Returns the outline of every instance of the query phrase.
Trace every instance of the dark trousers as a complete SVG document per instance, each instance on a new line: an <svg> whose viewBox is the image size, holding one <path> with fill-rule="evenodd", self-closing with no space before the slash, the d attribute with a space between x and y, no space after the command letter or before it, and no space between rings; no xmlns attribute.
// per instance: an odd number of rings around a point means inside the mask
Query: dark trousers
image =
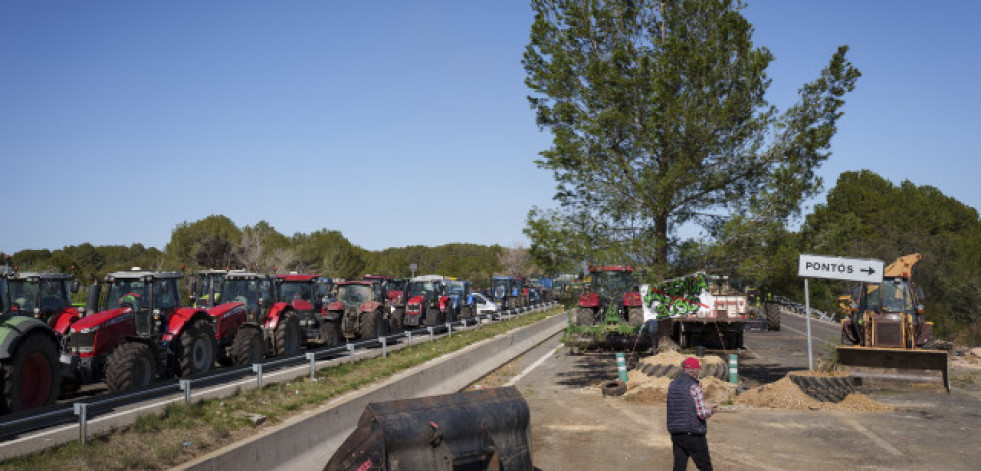
<svg viewBox="0 0 981 471"><path fill-rule="evenodd" d="M645 322L645 326L649 334L652 348L651 354L656 356L658 349L658 344L659 340L658 331L658 322L655 318L654 320L648 320Z"/></svg>
<svg viewBox="0 0 981 471"><path fill-rule="evenodd" d="M706 435L702 434L672 433L671 435L673 447L674 462L673 471L683 471L687 469L687 463L690 456L699 471L712 471L712 469Z"/></svg>

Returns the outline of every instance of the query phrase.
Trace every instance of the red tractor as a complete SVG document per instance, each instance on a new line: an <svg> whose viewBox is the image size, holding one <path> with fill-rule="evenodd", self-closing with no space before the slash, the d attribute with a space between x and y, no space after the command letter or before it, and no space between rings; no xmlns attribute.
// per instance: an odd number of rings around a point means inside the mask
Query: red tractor
<svg viewBox="0 0 981 471"><path fill-rule="evenodd" d="M203 308L180 307L182 272L147 271L135 268L129 271L111 273L103 280L107 291L100 301L101 284L91 286L88 295L87 315L71 325L67 334L66 350L62 356L68 382L75 385L104 381L111 392L146 386L158 378L176 376L187 378L200 376L212 370L216 357L215 333L211 318Z"/></svg>
<svg viewBox="0 0 981 471"><path fill-rule="evenodd" d="M587 288L579 297L573 320L575 325L584 326L594 325L604 320L612 303L618 316L633 328L638 328L644 323L642 298L639 290L639 286L633 275L633 268L629 266L602 266L589 268L591 281Z"/></svg>
<svg viewBox="0 0 981 471"><path fill-rule="evenodd" d="M451 296L446 295L444 277L436 275L426 275L413 278L408 283L406 289L407 305L404 325L414 327L423 325L428 326L436 326L448 321L452 322L456 319L453 312Z"/></svg>
<svg viewBox="0 0 981 471"><path fill-rule="evenodd" d="M284 342L289 343L295 338L300 345L316 346L325 345L333 345L339 342L336 323L327 320L325 316L329 290L332 285L330 281L315 274L300 274L293 273L274 275L278 284L276 301L289 304L292 308L292 313L286 315L282 321L286 324L282 335Z"/></svg>
<svg viewBox="0 0 981 471"><path fill-rule="evenodd" d="M389 332L398 332L402 331L404 327L406 307L406 300L405 291L407 280L403 278L392 278L388 276L380 275L364 275L362 279L368 281L380 280L384 282L383 285L387 293L390 308L389 325Z"/></svg>
<svg viewBox="0 0 981 471"><path fill-rule="evenodd" d="M359 339L368 340L387 335L389 328L390 307L383 284L378 281L346 281L337 284L337 299L329 304L326 311L326 319L338 326L341 334L346 340Z"/></svg>
<svg viewBox="0 0 981 471"><path fill-rule="evenodd" d="M292 305L285 302L277 302L279 284L274 276L238 271L230 271L225 276L219 288L225 302L206 311L215 321L219 361L224 364L243 365L257 363L267 356L293 355L299 352L301 346L299 332L299 320Z"/></svg>

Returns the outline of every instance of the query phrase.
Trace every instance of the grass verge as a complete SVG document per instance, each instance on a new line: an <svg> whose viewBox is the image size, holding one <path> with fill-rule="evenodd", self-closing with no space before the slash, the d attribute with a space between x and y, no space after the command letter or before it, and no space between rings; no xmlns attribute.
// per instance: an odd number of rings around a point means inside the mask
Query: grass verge
<svg viewBox="0 0 981 471"><path fill-rule="evenodd" d="M161 412L142 416L131 425L88 440L84 447L74 443L59 446L28 456L15 458L0 462L0 470L72 469L83 470L167 469L248 437L297 413L317 407L332 398L482 340L538 322L561 311L561 307L542 312L532 313L506 321L484 325L480 328L457 333L431 342L420 343L389 353L387 358L378 357L324 368L317 371L317 381L311 381L309 377L239 392L226 398L203 400L190 405L172 404ZM242 413L264 415L267 419L262 425L256 425Z"/></svg>

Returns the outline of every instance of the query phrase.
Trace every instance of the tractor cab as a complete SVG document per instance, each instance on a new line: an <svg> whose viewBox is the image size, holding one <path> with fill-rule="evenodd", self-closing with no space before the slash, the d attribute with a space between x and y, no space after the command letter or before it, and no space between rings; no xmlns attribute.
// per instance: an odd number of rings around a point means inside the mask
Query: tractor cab
<svg viewBox="0 0 981 471"><path fill-rule="evenodd" d="M223 279L229 272L229 270L222 270L208 269L206 270L198 270L192 284L191 303L193 307L204 308L210 308L222 303L221 296L222 293L221 288Z"/></svg>
<svg viewBox="0 0 981 471"><path fill-rule="evenodd" d="M182 274L178 272L153 272L135 271L111 273L106 277L107 293L103 301L104 309L94 308L92 312L112 311L118 309L128 309L134 316L136 336L147 338L155 337L165 330L165 323L172 313L180 307L180 295L179 284Z"/></svg>
<svg viewBox="0 0 981 471"><path fill-rule="evenodd" d="M248 321L258 323L263 318L266 311L270 308L277 298L277 290L278 286L273 276L244 272L231 272L224 277L219 290L225 302L238 302L244 304Z"/></svg>
<svg viewBox="0 0 981 471"><path fill-rule="evenodd" d="M6 284L4 291L6 298L4 306L12 312L22 315L31 316L49 323L67 310L72 309L71 294L78 291L79 285L72 275L53 273L20 272L11 270L3 274Z"/></svg>

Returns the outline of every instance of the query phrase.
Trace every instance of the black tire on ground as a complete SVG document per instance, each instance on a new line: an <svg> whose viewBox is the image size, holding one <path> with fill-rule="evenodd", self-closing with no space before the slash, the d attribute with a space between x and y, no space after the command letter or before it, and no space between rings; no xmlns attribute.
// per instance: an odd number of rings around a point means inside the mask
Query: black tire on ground
<svg viewBox="0 0 981 471"><path fill-rule="evenodd" d="M231 355L234 365L240 366L254 364L260 362L264 357L265 344L262 332L257 327L246 326L238 329L234 338L231 349Z"/></svg>
<svg viewBox="0 0 981 471"><path fill-rule="evenodd" d="M427 307L425 314L425 326L429 327L433 327L438 325L442 322L441 317L441 311L437 308L433 308Z"/></svg>
<svg viewBox="0 0 981 471"><path fill-rule="evenodd" d="M199 376L207 373L213 368L215 361L215 334L211 325L207 320L199 319L193 322L180 333L176 350L176 355L178 362L179 376L186 378Z"/></svg>
<svg viewBox="0 0 981 471"><path fill-rule="evenodd" d="M115 349L107 358L105 382L109 391L115 392L145 387L152 383L156 378L156 361L149 346L138 342L124 342Z"/></svg>
<svg viewBox="0 0 981 471"><path fill-rule="evenodd" d="M40 331L35 331L22 338L12 356L4 362L0 375L2 382L3 397L0 401L0 413L7 413L43 407L54 402L59 394L61 380L58 347L52 338Z"/></svg>
<svg viewBox="0 0 981 471"><path fill-rule="evenodd" d="M639 328L643 324L644 320L643 313L643 309L639 307L632 307L627 309L628 319L628 324L633 328Z"/></svg>
<svg viewBox="0 0 981 471"><path fill-rule="evenodd" d="M837 391L829 385L828 377L797 376L791 375L791 379L805 394L814 399L823 402L830 402L834 403L839 402L845 398L840 391Z"/></svg>
<svg viewBox="0 0 981 471"><path fill-rule="evenodd" d="M363 340L377 339L381 334L381 317L380 312L376 311L364 312L360 314L359 331L360 338Z"/></svg>
<svg viewBox="0 0 981 471"><path fill-rule="evenodd" d="M301 344L299 319L291 313L281 319L275 330L275 350L276 356L288 356L298 354Z"/></svg>
<svg viewBox="0 0 981 471"><path fill-rule="evenodd" d="M325 338L326 346L330 347L331 346L339 345L341 342L340 323L327 321L325 327L326 333Z"/></svg>
<svg viewBox="0 0 981 471"><path fill-rule="evenodd" d="M640 371L645 374L649 376L654 376L650 373L652 373L654 369L654 365L653 365L649 363L643 363L640 368Z"/></svg>
<svg viewBox="0 0 981 471"><path fill-rule="evenodd" d="M463 306L461 307L460 316L458 316L462 319L469 319L473 318L474 312L474 308L471 306Z"/></svg>
<svg viewBox="0 0 981 471"><path fill-rule="evenodd" d="M404 326L405 308L396 308L389 317L390 332L394 333L398 333L404 331Z"/></svg>
<svg viewBox="0 0 981 471"><path fill-rule="evenodd" d="M584 308L580 307L575 310L574 324L578 326L590 326L596 324L596 319L593 310L589 308Z"/></svg>
<svg viewBox="0 0 981 471"><path fill-rule="evenodd" d="M781 317L781 309L779 305L768 301L765 305L765 312L768 330L775 331L780 331Z"/></svg>
<svg viewBox="0 0 981 471"><path fill-rule="evenodd" d="M621 381L617 380L615 381L611 381L603 384L601 389L604 396L618 396L623 395L626 391L626 384Z"/></svg>

